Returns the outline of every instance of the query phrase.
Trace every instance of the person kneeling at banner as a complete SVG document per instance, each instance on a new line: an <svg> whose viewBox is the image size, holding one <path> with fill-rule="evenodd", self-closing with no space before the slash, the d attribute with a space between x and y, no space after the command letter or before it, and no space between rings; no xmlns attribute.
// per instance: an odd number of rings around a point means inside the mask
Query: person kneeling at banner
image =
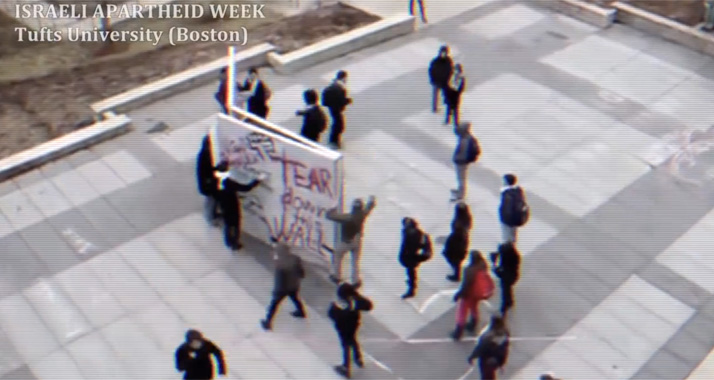
<svg viewBox="0 0 714 380"><path fill-rule="evenodd" d="M370 196L366 205L364 205L362 199L355 199L352 205L352 209L350 213L338 213L336 208L329 210L326 214L326 218L341 224L341 237L340 241L335 248L332 258L332 273L329 279L338 285L342 281L342 262L345 254L350 250L352 261L352 282L355 287L361 286L360 269L360 260L362 244L362 235L365 221L376 205L376 197Z"/></svg>
<svg viewBox="0 0 714 380"><path fill-rule="evenodd" d="M428 260L432 257L432 246L429 235L420 230L416 220L407 217L402 220L403 230L402 242L399 255L399 263L406 268L408 289L406 293L402 295L402 299L412 298L416 295L417 283L417 269L420 264Z"/></svg>
<svg viewBox="0 0 714 380"><path fill-rule="evenodd" d="M349 284L341 284L337 290L337 300L332 303L328 311L328 316L333 322L339 337L343 352L343 364L334 367L335 371L346 378L350 378L351 356L358 367L362 368L364 365L360 348L357 338L357 335L360 324L360 311L371 311L373 307L372 302L368 299L359 294L353 286Z"/></svg>
<svg viewBox="0 0 714 380"><path fill-rule="evenodd" d="M480 337L475 348L468 358L469 365L473 365L475 359L479 359L480 378L484 380L496 380L496 370L499 369L503 370L508 358L510 339L510 333L506 327L504 319L500 317L494 316L487 331Z"/></svg>
<svg viewBox="0 0 714 380"><path fill-rule="evenodd" d="M327 124L327 118L325 114L318 104L318 93L313 89L309 89L302 94L307 107L306 109L296 111L296 116L303 116L303 122L300 134L306 138L319 143L320 134L325 131Z"/></svg>
<svg viewBox="0 0 714 380"><path fill-rule="evenodd" d="M275 266L273 297L271 302L265 319L261 321L261 325L264 330L271 330L273 317L277 311L280 304L286 297L290 298L296 309L291 315L296 318L305 318L306 315L304 307L299 297L299 293L301 281L305 278L305 271L300 257L290 252L290 247L284 243L278 243L275 247L275 252L274 256ZM271 239L274 245L277 241L275 239Z"/></svg>
<svg viewBox="0 0 714 380"><path fill-rule="evenodd" d="M235 251L240 250L242 246L240 239L241 211L241 204L238 192L247 192L252 190L259 185L264 178L263 174L246 185L238 183L230 178L230 169L229 165L226 161L222 161L215 168L218 185L218 199L223 215L225 245Z"/></svg>

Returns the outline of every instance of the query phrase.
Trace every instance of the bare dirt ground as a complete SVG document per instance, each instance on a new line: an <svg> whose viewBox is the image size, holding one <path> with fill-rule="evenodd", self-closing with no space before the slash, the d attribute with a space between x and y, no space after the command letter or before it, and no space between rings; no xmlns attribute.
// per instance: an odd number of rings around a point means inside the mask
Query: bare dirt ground
<svg viewBox="0 0 714 380"><path fill-rule="evenodd" d="M653 13L683 24L689 26L695 26L704 20L705 9L702 0L621 0L624 2ZM604 6L608 6L617 0L585 0L589 2Z"/></svg>
<svg viewBox="0 0 714 380"><path fill-rule="evenodd" d="M0 159L77 129L94 116L89 104L181 71L226 56L226 45L222 43L192 43L176 46L162 45L154 48L149 44L118 44L108 47L102 44L50 43L18 44L14 29L18 22L0 12L0 75ZM333 5L286 18L266 17L267 22L258 20L248 26L248 43L245 47L267 42L277 46L280 51L287 52L378 20L377 17L344 5ZM207 28L214 23L230 23L234 20L196 20ZM133 20L116 26L118 28L131 28ZM156 24L167 20L153 20L152 28L169 27Z"/></svg>

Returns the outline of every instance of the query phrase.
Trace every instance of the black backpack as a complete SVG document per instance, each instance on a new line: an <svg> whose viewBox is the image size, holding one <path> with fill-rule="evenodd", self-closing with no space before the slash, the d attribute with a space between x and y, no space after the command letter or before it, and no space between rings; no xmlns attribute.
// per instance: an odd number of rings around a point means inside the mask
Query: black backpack
<svg viewBox="0 0 714 380"><path fill-rule="evenodd" d="M472 163L477 161L479 156L481 152L479 144L477 139L473 137L470 137L469 140L467 148L467 155L466 160L468 163Z"/></svg>
<svg viewBox="0 0 714 380"><path fill-rule="evenodd" d="M336 106L335 101L339 93L339 89L337 83L332 83L323 90L321 98L321 104L326 107L330 108Z"/></svg>
<svg viewBox="0 0 714 380"><path fill-rule="evenodd" d="M529 207L526 202L523 190L519 188L508 189L504 195L504 203L505 213L504 218L508 225L509 224L518 227L525 225L529 221L530 211Z"/></svg>

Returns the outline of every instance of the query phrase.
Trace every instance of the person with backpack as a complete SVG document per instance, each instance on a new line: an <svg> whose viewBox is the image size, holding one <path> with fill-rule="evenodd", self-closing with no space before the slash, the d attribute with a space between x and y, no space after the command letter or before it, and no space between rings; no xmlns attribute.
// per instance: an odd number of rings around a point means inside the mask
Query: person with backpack
<svg viewBox="0 0 714 380"><path fill-rule="evenodd" d="M465 89L466 81L463 72L462 64L456 64L455 67L454 72L451 77L445 90L445 97L446 111L444 124L447 126L452 119L455 127L459 124L459 112L462 94Z"/></svg>
<svg viewBox="0 0 714 380"><path fill-rule="evenodd" d="M204 216L208 222L215 226L218 225L218 220L220 216L217 198L217 180L214 175L212 152L210 138L207 134L203 139L202 143L202 147L197 157L196 171L199 193L205 197L204 206Z"/></svg>
<svg viewBox="0 0 714 380"><path fill-rule="evenodd" d="M300 135L315 142L319 142L320 135L326 128L326 116L318 104L318 93L313 89L308 89L303 94L303 98L307 106L307 109L295 111L297 116L303 116L303 122Z"/></svg>
<svg viewBox="0 0 714 380"><path fill-rule="evenodd" d="M331 84L323 90L322 97L322 105L328 108L332 121L329 142L335 149L341 149L341 135L344 131L345 127L344 114L346 107L352 103L352 99L348 97L346 84L348 75L347 72L340 70Z"/></svg>
<svg viewBox="0 0 714 380"><path fill-rule="evenodd" d="M301 281L305 278L305 271L300 257L290 252L290 247L284 243L279 243L275 248L275 252L274 256L275 266L273 297L271 302L265 319L261 320L261 325L264 330L271 330L273 317L277 311L280 304L286 297L290 298L294 305L296 310L291 315L296 318L305 318L306 315L304 307L299 295Z"/></svg>
<svg viewBox="0 0 714 380"><path fill-rule="evenodd" d="M470 252L470 265L463 270L463 280L460 288L454 296L454 301L459 302L456 313L456 327L452 335L453 340L459 341L463 335L464 329L472 333L476 330L478 324L479 312L478 306L481 301L488 299L492 296L495 287L492 279L488 271L488 266L480 251L474 250ZM465 319L470 315L468 325Z"/></svg>
<svg viewBox="0 0 714 380"><path fill-rule="evenodd" d="M238 87L239 91L246 92L251 92L247 99L248 111L249 112L266 120L269 112L268 101L273 93L260 77L257 68L253 67L249 69L249 75L246 79L243 85Z"/></svg>
<svg viewBox="0 0 714 380"><path fill-rule="evenodd" d="M445 92L453 71L453 61L449 54L449 48L446 44L440 47L440 48L437 56L430 63L428 71L430 82L432 86L432 109L434 113L438 113L438 100L440 95L446 102L446 96Z"/></svg>
<svg viewBox="0 0 714 380"><path fill-rule="evenodd" d="M406 269L408 289L402 296L402 299L412 298L416 295L417 283L417 270L420 264L430 259L432 255L432 246L429 235L420 230L416 220L407 217L402 220L403 231L402 232L402 241L399 256L399 263Z"/></svg>
<svg viewBox="0 0 714 380"><path fill-rule="evenodd" d="M530 214L530 210L525 198L525 194L522 188L517 185L517 177L513 174L506 174L503 178L505 187L501 190L501 201L499 209L499 217L501 222L502 238L502 243L515 243L517 240L517 229L527 223Z"/></svg>
<svg viewBox="0 0 714 380"><path fill-rule="evenodd" d="M471 133L471 123L465 122L457 125L453 130L457 137L457 144L452 159L455 165L457 181L457 189L452 189L452 196L451 201L459 201L464 199L466 192L468 169L468 165L477 161L480 154L480 147L478 141Z"/></svg>
<svg viewBox="0 0 714 380"><path fill-rule="evenodd" d="M479 359L480 378L483 380L497 380L496 372L499 368L502 370L506 363L508 358L510 341L510 333L506 327L504 319L493 315L489 328L479 339L473 351L467 359L469 365L473 365L473 360Z"/></svg>
<svg viewBox="0 0 714 380"><path fill-rule="evenodd" d="M210 380L214 378L214 366L210 356L213 356L218 364L218 375L225 376L227 372L227 368L222 350L215 344L204 337L202 333L196 330L188 330L185 335L185 342L180 345L175 352L175 366L178 371L184 373L183 380Z"/></svg>
<svg viewBox="0 0 714 380"><path fill-rule="evenodd" d="M332 303L328 311L328 316L333 322L342 346L343 356L343 360L342 364L334 367L335 372L347 378L351 378L351 358L353 358L356 365L361 368L364 366L362 355L357 337L358 330L360 325L361 311L371 311L373 307L372 302L358 293L356 289L350 284L342 283L337 290L337 300Z"/></svg>
<svg viewBox="0 0 714 380"><path fill-rule="evenodd" d="M513 288L519 278L519 274L521 258L519 253L513 243L505 243L498 246L498 252L491 253L491 260L494 266L493 273L500 279L502 303L501 304L501 313L504 317L509 309L513 307L514 303Z"/></svg>

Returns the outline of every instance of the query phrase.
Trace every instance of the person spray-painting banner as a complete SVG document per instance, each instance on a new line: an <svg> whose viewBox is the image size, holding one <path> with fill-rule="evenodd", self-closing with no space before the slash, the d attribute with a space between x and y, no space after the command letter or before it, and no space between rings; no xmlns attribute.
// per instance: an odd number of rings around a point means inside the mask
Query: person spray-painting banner
<svg viewBox="0 0 714 380"><path fill-rule="evenodd" d="M273 238L327 258L334 248L335 238L335 224L324 217L328 210L342 205L343 185L341 155L336 152L318 150L234 118L217 114L215 124L210 131L214 163L228 161L231 168L231 177L240 183L248 183L262 174L266 175L262 185L244 196L242 200L243 216L242 231L267 242Z"/></svg>

